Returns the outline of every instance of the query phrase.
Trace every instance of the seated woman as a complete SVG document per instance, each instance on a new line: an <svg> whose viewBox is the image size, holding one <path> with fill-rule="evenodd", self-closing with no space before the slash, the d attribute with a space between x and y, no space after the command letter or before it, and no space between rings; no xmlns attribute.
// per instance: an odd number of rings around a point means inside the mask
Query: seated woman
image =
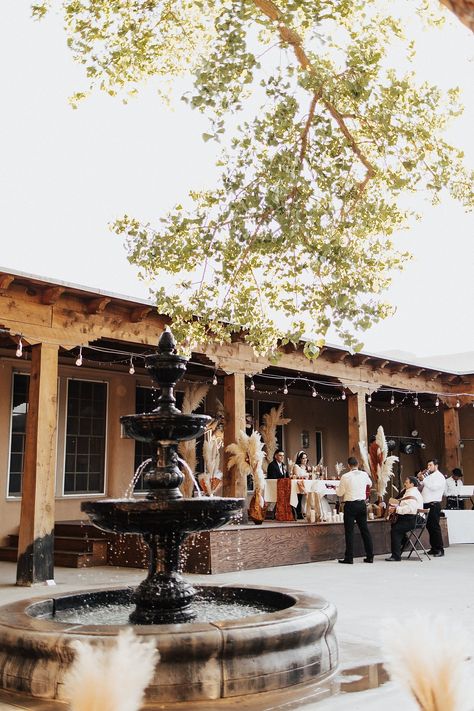
<svg viewBox="0 0 474 711"><path fill-rule="evenodd" d="M309 477L309 472L308 457L305 451L303 449L297 453L296 459L291 472L291 478L298 479L305 479ZM298 493L298 504L296 508L296 519L303 519L302 510L302 505L303 493Z"/></svg>
<svg viewBox="0 0 474 711"><path fill-rule="evenodd" d="M398 501L394 499L390 499L389 504L389 513L397 513L396 521L391 525L391 557L384 559L389 562L401 561L402 544L408 532L412 530L415 525L418 510L424 508L422 497L418 489L419 480L414 476L408 476L404 482L405 492L402 498Z"/></svg>

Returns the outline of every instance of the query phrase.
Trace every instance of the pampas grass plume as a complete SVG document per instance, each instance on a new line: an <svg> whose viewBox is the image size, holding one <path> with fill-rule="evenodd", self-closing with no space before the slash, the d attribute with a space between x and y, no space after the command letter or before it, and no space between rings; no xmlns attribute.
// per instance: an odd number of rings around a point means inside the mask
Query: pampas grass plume
<svg viewBox="0 0 474 711"><path fill-rule="evenodd" d="M139 641L131 628L121 631L114 646L96 645L77 640L71 645L75 652L75 659L64 681L65 695L70 703L70 711L138 711L143 701L145 690L152 678L159 655L153 641L145 642Z"/></svg>
<svg viewBox="0 0 474 711"><path fill-rule="evenodd" d="M382 642L386 668L392 680L407 689L413 697L422 711L471 711L473 707L473 690L468 670L469 640L466 634L446 618L418 614L411 618L387 622L382 634Z"/></svg>

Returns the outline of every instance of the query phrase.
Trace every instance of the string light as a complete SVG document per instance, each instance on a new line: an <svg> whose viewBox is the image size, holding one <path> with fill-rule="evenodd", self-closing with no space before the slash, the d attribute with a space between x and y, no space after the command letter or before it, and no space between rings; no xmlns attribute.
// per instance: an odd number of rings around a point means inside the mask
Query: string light
<svg viewBox="0 0 474 711"><path fill-rule="evenodd" d="M129 372L132 376L135 372L135 368L133 362L133 357L130 357L130 363Z"/></svg>
<svg viewBox="0 0 474 711"><path fill-rule="evenodd" d="M367 401L369 403L373 402L372 401L372 397L371 394L368 394Z"/></svg>
<svg viewBox="0 0 474 711"><path fill-rule="evenodd" d="M319 385L329 388L341 388L340 383L321 380L310 379L300 371L289 380L286 376L269 373L259 373L259 378L266 378L278 382L284 381L283 390L279 389L277 384L274 390L264 390L259 388L257 392L270 395L279 393L288 394L288 387L298 382L305 383L313 390L315 385ZM94 360L94 366L109 366L130 364L131 369L133 359L141 358L145 360L147 356L155 353L156 349L151 347L140 353L120 350L91 344L85 347L89 350L105 354L119 356L119 358L102 361ZM23 337L28 341L28 335L13 332L9 329L0 328L0 333L7 333L11 336L19 338L15 355L19 358L23 356ZM409 390L397 389L396 393L404 397L399 404L402 404L407 397L413 397L413 404L424 411L419 402L418 393ZM330 402L347 399L344 389L340 395L328 396L324 395L320 392L315 392L314 396ZM421 391L426 395L431 396L436 395L435 407L440 408L440 397L454 397L452 392L444 392ZM399 403L395 402L394 391L386 386L382 386L378 389L378 393L391 392L390 405L398 407ZM367 402L374 409L381 412L391 412L390 408L377 408L367 395ZM368 383L355 378L347 378L355 385L367 387ZM82 346L80 346L76 365L82 365ZM190 360L189 365L208 368L205 364ZM469 400L474 397L472 393L460 393L459 396L465 396ZM250 387L251 391L256 391L256 387L252 377ZM212 385L218 384L216 372L212 378ZM42 343L53 343L58 346L58 341L50 341L46 339ZM458 408L462 407L459 398L454 407ZM435 415L435 409L425 411ZM474 399L470 402L474 408ZM207 382L211 382L210 378Z"/></svg>
<svg viewBox="0 0 474 711"><path fill-rule="evenodd" d="M317 395L316 389L315 389L313 385L312 388L312 396L314 399Z"/></svg>

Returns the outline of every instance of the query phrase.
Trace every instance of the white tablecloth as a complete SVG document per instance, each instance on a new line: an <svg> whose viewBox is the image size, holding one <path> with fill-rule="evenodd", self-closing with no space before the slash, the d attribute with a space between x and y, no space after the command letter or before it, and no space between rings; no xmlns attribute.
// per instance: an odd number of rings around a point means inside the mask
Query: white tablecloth
<svg viewBox="0 0 474 711"><path fill-rule="evenodd" d="M303 479L301 480L291 479L291 486L290 505L294 507L298 505L297 493L303 493L302 487L304 487L304 493L316 492L323 496L335 494L335 489L340 482L337 480L321 480ZM264 497L266 502L277 502L277 480L271 479L265 481L265 490Z"/></svg>
<svg viewBox="0 0 474 711"><path fill-rule="evenodd" d="M445 510L444 512L447 519L449 540L450 544L465 543L474 543L474 510Z"/></svg>

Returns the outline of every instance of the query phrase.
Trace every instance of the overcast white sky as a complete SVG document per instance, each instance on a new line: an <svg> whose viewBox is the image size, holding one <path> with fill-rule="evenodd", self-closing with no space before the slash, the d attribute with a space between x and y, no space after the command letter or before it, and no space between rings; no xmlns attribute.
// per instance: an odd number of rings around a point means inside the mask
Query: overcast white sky
<svg viewBox="0 0 474 711"><path fill-rule="evenodd" d="M137 280L135 268L128 264L121 240L109 231L108 223L125 212L151 223L192 188L212 185L217 173L214 165L215 147L200 140L208 125L202 117L179 104L173 112L163 107L150 86L127 106L105 96L95 95L73 112L66 98L83 85L81 68L71 61L59 18L53 16L38 24L30 19L30 0L2 0L0 7L0 54L2 103L0 141L0 205L1 209L0 266L123 294L148 298L147 287ZM401 249L409 249L415 256L403 273L397 273L387 298L397 306L397 315L363 335L365 352L403 350L420 357L474 351L473 305L474 301L474 220L447 197L441 208L419 203L424 218L396 240ZM450 131L450 139L464 149L470 165L474 165L473 35L453 17L441 32L430 32L420 36L417 65L420 73L446 88L457 84L464 89L465 114Z"/></svg>

